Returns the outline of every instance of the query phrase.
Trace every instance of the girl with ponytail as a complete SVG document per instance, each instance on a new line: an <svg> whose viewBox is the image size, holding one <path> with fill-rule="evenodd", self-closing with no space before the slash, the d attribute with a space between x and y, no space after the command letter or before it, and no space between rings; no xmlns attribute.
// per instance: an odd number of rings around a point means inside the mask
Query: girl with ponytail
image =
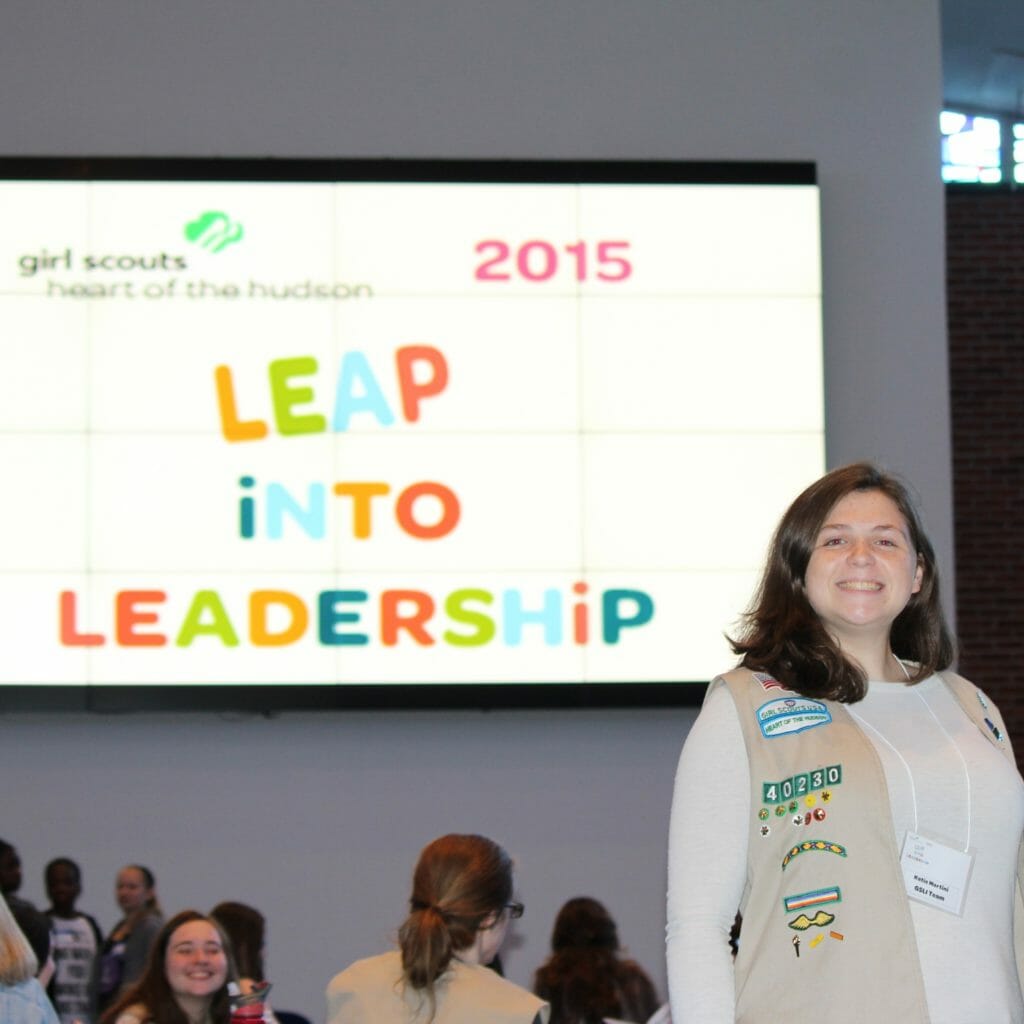
<svg viewBox="0 0 1024 1024"><path fill-rule="evenodd" d="M446 835L430 843L421 853L414 872L409 914L398 930L399 950L356 962L333 979L327 990L329 1024L548 1024L549 1006L531 994L500 976L486 966L497 955L511 919L522 916L523 905L513 901L512 865L507 853L490 839L475 835Z"/></svg>

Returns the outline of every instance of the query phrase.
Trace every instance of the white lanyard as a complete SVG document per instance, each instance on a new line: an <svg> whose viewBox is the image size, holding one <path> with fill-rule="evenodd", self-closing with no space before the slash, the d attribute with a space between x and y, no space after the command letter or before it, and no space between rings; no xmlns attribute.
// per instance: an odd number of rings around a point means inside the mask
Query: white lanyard
<svg viewBox="0 0 1024 1024"><path fill-rule="evenodd" d="M966 785L967 801L967 817L966 840L963 850L965 854L970 847L972 824L972 796L969 770L962 752L957 744L925 698L914 687L914 693L927 709L944 735L956 751L961 762ZM848 707L851 714L856 720L869 729L892 751L903 765L910 783L914 817L914 833L918 832L919 819L914 778L909 764L895 745L874 726ZM907 669L900 662L905 674Z"/></svg>

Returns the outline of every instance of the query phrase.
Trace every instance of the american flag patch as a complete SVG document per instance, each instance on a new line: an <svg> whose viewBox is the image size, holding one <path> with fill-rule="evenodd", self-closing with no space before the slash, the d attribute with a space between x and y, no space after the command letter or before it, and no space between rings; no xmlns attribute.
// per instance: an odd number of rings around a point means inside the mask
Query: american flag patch
<svg viewBox="0 0 1024 1024"><path fill-rule="evenodd" d="M761 684L765 690L778 689L786 689L781 683L766 673L758 672L754 672L754 676Z"/></svg>

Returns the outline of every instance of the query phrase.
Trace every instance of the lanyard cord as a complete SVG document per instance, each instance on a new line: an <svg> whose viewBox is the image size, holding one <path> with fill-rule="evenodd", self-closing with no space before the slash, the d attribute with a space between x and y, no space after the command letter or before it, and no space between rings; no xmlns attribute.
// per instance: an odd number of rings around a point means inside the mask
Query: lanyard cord
<svg viewBox="0 0 1024 1024"><path fill-rule="evenodd" d="M945 737L957 752L963 770L966 787L967 801L967 837L963 852L969 851L972 827L972 795L969 771L964 755L951 735L942 723L929 703L915 688L913 692L924 705ZM896 756L902 764L909 779L913 804L914 822L914 833L917 834L919 825L916 789L912 770L901 752L874 726L848 707L848 710L855 719L874 733ZM906 668L900 663L905 673Z"/></svg>
<svg viewBox="0 0 1024 1024"><path fill-rule="evenodd" d="M965 758L957 743L939 719L931 705L918 693L919 698L928 710L944 735L956 751L960 759L964 775L967 797L967 835L963 853L967 852L970 846L972 826L972 793L968 766Z"/></svg>

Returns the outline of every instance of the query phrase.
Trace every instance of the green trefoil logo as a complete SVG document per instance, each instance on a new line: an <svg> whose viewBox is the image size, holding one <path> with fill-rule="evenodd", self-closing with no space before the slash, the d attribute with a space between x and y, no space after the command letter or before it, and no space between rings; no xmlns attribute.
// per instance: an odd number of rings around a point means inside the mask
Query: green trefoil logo
<svg viewBox="0 0 1024 1024"><path fill-rule="evenodd" d="M187 240L200 246L213 253L219 253L227 246L238 242L244 237L244 230L241 224L232 220L225 212L213 210L207 210L184 226L184 235Z"/></svg>

